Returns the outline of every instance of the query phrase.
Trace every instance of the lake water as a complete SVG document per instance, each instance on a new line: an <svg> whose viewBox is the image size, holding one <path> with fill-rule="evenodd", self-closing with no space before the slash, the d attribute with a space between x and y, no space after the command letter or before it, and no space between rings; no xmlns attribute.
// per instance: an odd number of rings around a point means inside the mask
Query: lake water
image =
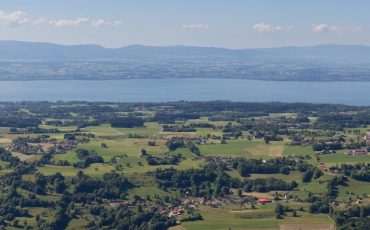
<svg viewBox="0 0 370 230"><path fill-rule="evenodd" d="M92 81L74 80L56 81L52 80L40 81L0 81L0 101L39 101L43 100L54 101L61 100L68 101L72 100L93 101L136 102L163 102L185 100L193 101L216 100L225 100L251 102L265 102L270 101L293 102L332 103L338 103L352 105L370 105L370 82L284 82L229 79L153 79L149 80L143 79L138 80L102 80Z"/></svg>

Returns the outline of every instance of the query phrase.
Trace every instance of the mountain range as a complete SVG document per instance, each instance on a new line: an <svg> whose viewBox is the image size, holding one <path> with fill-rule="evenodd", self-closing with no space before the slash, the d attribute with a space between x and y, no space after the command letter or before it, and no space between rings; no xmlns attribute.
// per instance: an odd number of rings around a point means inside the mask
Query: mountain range
<svg viewBox="0 0 370 230"><path fill-rule="evenodd" d="M351 63L363 63L370 62L370 47L355 45L323 45L304 47L254 48L256 49L233 49L206 47L182 46L167 46L163 47L138 45L132 45L119 48L107 48L97 45L61 45L49 43L28 42L14 41L0 41L0 60L5 61L83 61L103 60L142 59L156 59L160 58L177 59L196 58L214 60L231 60L255 62L261 62L276 61L280 62L289 61L321 61Z"/></svg>
<svg viewBox="0 0 370 230"><path fill-rule="evenodd" d="M117 48L107 48L97 45L62 45L47 43L12 41L0 41L0 80L81 79L101 79L174 78L231 78L263 80L308 81L370 81L370 47L353 45L323 45L304 47L291 47L242 49L233 49L206 47L182 46L167 46L163 47L155 46L133 45Z"/></svg>

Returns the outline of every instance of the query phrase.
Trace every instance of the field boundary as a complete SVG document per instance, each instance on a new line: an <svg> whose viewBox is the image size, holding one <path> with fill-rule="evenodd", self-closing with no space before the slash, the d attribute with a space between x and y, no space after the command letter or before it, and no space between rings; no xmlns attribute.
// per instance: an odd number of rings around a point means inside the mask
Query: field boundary
<svg viewBox="0 0 370 230"><path fill-rule="evenodd" d="M281 224L279 227L280 230L335 230L335 225L333 224Z"/></svg>

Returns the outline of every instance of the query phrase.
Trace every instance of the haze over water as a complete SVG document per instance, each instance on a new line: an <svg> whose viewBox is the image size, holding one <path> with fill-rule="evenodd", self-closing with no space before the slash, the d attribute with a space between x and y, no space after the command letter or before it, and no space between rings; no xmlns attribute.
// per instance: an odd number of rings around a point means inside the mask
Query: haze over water
<svg viewBox="0 0 370 230"><path fill-rule="evenodd" d="M51 80L41 81L4 81L0 82L0 101L53 101L62 100L67 101L71 100L76 101L101 101L124 102L166 102L183 100L192 101L217 100L224 100L250 102L268 102L272 101L289 102L334 103L353 105L370 105L370 99L369 95L370 87L370 82L297 82L265 81L226 79L155 79L149 80L145 79L129 80L85 81L75 80L55 81Z"/></svg>

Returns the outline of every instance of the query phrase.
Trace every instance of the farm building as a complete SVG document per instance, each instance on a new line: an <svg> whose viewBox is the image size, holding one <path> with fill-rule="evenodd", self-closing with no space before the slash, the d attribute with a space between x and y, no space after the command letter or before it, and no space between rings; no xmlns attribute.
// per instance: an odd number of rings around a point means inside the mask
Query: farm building
<svg viewBox="0 0 370 230"><path fill-rule="evenodd" d="M347 156L348 155L356 156L367 155L367 150L365 149L357 149L353 150L349 150L351 151L347 152Z"/></svg>
<svg viewBox="0 0 370 230"><path fill-rule="evenodd" d="M260 198L256 201L261 204L270 203L272 202L272 199L266 198Z"/></svg>

